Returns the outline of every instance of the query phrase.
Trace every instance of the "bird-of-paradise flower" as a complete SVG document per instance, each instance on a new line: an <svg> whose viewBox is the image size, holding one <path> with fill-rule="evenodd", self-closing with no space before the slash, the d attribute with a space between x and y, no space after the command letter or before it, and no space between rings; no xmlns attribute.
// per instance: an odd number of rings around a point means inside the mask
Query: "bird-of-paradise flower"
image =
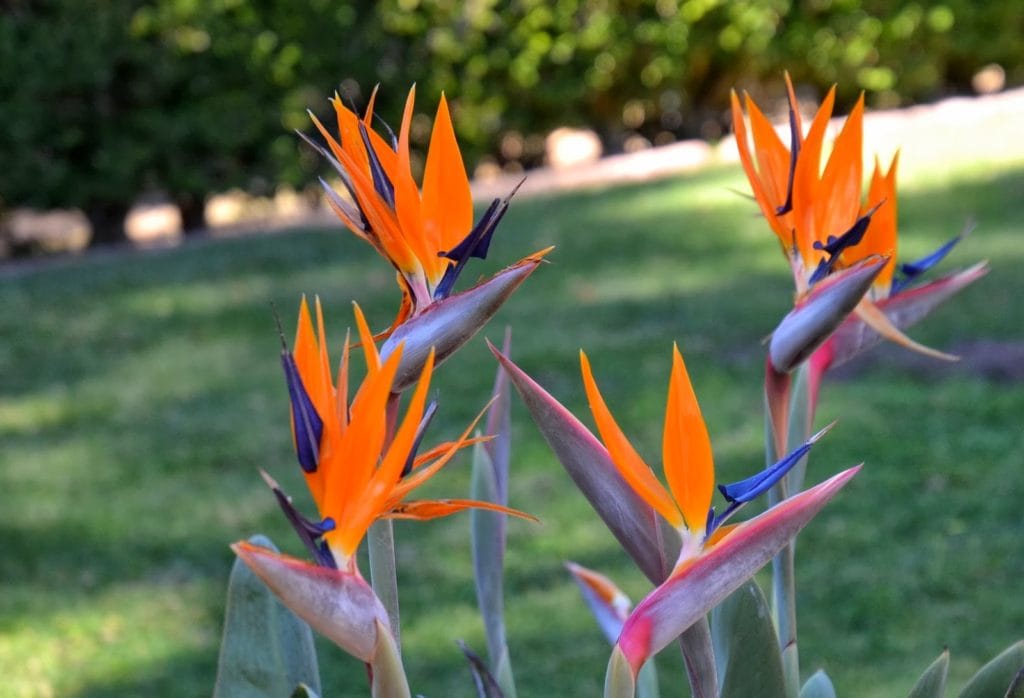
<svg viewBox="0 0 1024 698"><path fill-rule="evenodd" d="M505 355L490 346L553 452L620 544L657 588L629 614L619 638L619 652L631 673L640 669L648 657L663 648L760 569L791 540L858 471L859 466L845 471L736 526L722 525L737 509L765 492L802 458L818 435L767 469L743 481L719 487L728 505L720 515L710 509L714 477L706 431L681 358L674 362L667 412L665 463L673 462L669 490L665 489L622 434L601 399L584 358L583 363L584 381L600 402L594 411L605 446L569 411ZM681 552L675 564L666 565L658 515L674 524L682 540Z"/></svg>
<svg viewBox="0 0 1024 698"><path fill-rule="evenodd" d="M416 184L411 169L410 132L415 100L415 87L410 89L397 135L388 127L386 139L373 129L375 90L361 118L336 95L330 100L337 117L338 139L311 113L312 120L327 143L327 149L306 139L335 169L348 196L343 197L321 178L332 211L354 232L394 266L403 296L399 312L387 335L404 322L451 295L456 281L470 257L485 258L494 232L505 213L514 191L502 199L495 199L474 226L470 184L457 143L446 98L441 94L427 153L421 189ZM530 273L548 250L542 250L509 267Z"/></svg>
<svg viewBox="0 0 1024 698"><path fill-rule="evenodd" d="M291 422L296 455L319 515L313 520L300 513L273 479L263 473L286 516L314 558L314 565L271 553L242 542L234 546L237 553L302 618L356 656L366 660L375 646L373 634L363 636L379 620L387 627L387 615L355 565L358 548L371 524L379 518L428 519L445 516L470 508L484 508L531 519L523 513L492 503L461 499L406 501L407 497L444 467L460 449L481 439L468 437L480 416L453 442L443 443L418 456L417 452L436 405L426 403L433 367L433 356L426 360L402 420L389 419L392 384L401 359L401 346L385 359L378 354L366 322L358 306L354 308L367 374L353 397L349 398L349 338L345 343L336 380L332 377L321 306L317 300L315 331L306 300L302 301L294 350L281 352L291 406ZM343 609L333 614L324 612L325 594L336 596Z"/></svg>
<svg viewBox="0 0 1024 698"><path fill-rule="evenodd" d="M862 199L863 160L862 155L864 102L862 94L834 141L823 169L821 163L836 90L830 89L805 134L792 83L786 75L789 102L790 142L788 148L755 102L745 95L743 107L735 92L731 98L733 124L740 158L758 205L789 259L796 284L798 303L829 275L868 259L885 258L866 295L856 307L855 316L844 321L866 326L872 333L922 353L946 359L955 358L913 341L900 330L908 324L909 312L897 317L885 309L915 278L944 258L964 235L958 235L931 254L912 263L897 264L897 203L896 176L898 153L886 169L876 159L866 197ZM958 289L982 275L980 269L975 269ZM750 123L749 135L744 114L744 106ZM928 302L921 297L921 308Z"/></svg>
<svg viewBox="0 0 1024 698"><path fill-rule="evenodd" d="M619 428L599 391L585 353L581 352L581 367L585 389L598 431L618 472L634 491L678 533L681 543L679 555L668 577L643 600L625 621L616 646L628 662L635 678L648 658L665 646L759 569L801 529L858 469L851 469L742 524L724 525L735 512L767 491L807 454L814 443L830 428L826 427L776 463L747 479L717 487L728 504L719 515L712 506L715 476L710 438L680 352L674 347L662 442L662 455L667 488L660 482ZM688 598L683 604L680 589L686 589Z"/></svg>
<svg viewBox="0 0 1024 698"><path fill-rule="evenodd" d="M712 502L715 486L714 466L710 439L681 354L674 344L672 370L669 384L662 443L663 467L668 487L663 486L620 429L605 402L593 377L589 360L584 352L580 352L582 375L587 396L598 431L620 475L646 503L652 507L679 535L681 543L679 555L670 576L726 536L734 527L723 525L737 510L765 492L808 452L812 446L830 427L817 433L801 446L763 471L745 480L718 488L728 503L724 511L716 515Z"/></svg>

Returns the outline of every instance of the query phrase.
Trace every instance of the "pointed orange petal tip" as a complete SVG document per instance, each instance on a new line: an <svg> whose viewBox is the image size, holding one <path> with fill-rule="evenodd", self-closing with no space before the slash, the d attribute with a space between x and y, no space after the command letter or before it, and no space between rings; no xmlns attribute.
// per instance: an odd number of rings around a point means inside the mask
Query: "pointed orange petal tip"
<svg viewBox="0 0 1024 698"><path fill-rule="evenodd" d="M292 557L280 554L246 541L240 541L231 545L233 551L274 593L284 604L313 628L365 663L371 660L377 640L376 622L380 622L388 628L388 615L370 587L360 576L339 570L313 565Z"/></svg>
<svg viewBox="0 0 1024 698"><path fill-rule="evenodd" d="M772 559L849 481L863 466L858 465L788 499L756 517L736 526L727 536L682 567L638 604L624 624L617 645L622 651L635 675L647 660L677 638L681 633L723 600Z"/></svg>

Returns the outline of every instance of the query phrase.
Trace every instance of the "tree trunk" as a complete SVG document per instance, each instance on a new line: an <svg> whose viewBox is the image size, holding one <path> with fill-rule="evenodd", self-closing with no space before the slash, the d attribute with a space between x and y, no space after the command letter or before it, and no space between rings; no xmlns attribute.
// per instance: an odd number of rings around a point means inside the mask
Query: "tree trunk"
<svg viewBox="0 0 1024 698"><path fill-rule="evenodd" d="M125 225L125 221L128 210L128 205L120 202L116 203L104 202L93 204L87 208L86 213L92 230L92 234L88 244L88 248L123 243L128 241Z"/></svg>
<svg viewBox="0 0 1024 698"><path fill-rule="evenodd" d="M180 193L175 196L175 202L179 209L181 217L183 235L190 236L206 231L206 219L205 215L206 201L204 196L185 193Z"/></svg>

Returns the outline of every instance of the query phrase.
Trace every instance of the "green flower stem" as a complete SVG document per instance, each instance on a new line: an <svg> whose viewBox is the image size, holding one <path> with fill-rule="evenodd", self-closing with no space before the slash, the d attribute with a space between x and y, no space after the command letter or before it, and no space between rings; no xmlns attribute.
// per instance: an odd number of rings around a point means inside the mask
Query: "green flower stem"
<svg viewBox="0 0 1024 698"><path fill-rule="evenodd" d="M712 638L709 623L705 615L680 635L680 643L693 698L716 698L718 689L717 685L718 680Z"/></svg>
<svg viewBox="0 0 1024 698"><path fill-rule="evenodd" d="M391 630L396 646L400 649L400 636L399 607L396 572L394 535L392 520L382 519L373 524L368 533L368 548L371 586L387 611Z"/></svg>
<svg viewBox="0 0 1024 698"><path fill-rule="evenodd" d="M778 634L787 698L797 698L800 690L800 681L795 592L795 555L796 537L772 560L772 606L774 619ZM795 445L802 443L810 437L813 417L810 413L810 397L806 362L792 374L787 434L782 453L776 453L770 417L766 408L766 422L765 443L767 464L773 464ZM807 462L806 456L790 472L769 491L769 506L774 506L802 489Z"/></svg>
<svg viewBox="0 0 1024 698"><path fill-rule="evenodd" d="M383 605L388 614L391 630L395 643L396 651L400 652L400 626L393 522L388 519L382 519L375 522L370 528L367 536L371 586ZM386 452L393 437L401 394L392 393L389 397L386 406L386 422L385 443L382 452Z"/></svg>
<svg viewBox="0 0 1024 698"><path fill-rule="evenodd" d="M790 698L797 698L800 686L800 680L795 601L795 539L773 559L772 568L773 604L776 628L778 632L786 694Z"/></svg>

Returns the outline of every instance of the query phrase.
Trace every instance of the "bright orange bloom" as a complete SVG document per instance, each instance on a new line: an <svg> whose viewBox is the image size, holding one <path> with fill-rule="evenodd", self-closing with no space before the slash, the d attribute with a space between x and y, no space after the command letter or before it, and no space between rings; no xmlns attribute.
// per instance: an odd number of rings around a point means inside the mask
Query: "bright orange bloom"
<svg viewBox="0 0 1024 698"><path fill-rule="evenodd" d="M623 478L644 500L679 532L684 541L694 540L698 546L703 540L714 488L714 468L709 437L678 347L673 347L673 362L666 413L663 443L663 466L669 489L665 488L629 442L613 418L598 389L585 353L580 353L584 385L596 425L613 461Z"/></svg>
<svg viewBox="0 0 1024 698"><path fill-rule="evenodd" d="M764 217L775 232L792 267L799 300L804 297L812 286L830 274L876 254L888 258L869 293L856 309L858 317L881 336L924 353L949 357L908 339L875 304L898 291L901 285L927 267L912 264L896 266L897 228L896 156L886 171L876 160L866 198L862 200L862 155L864 99L862 94L833 143L823 170L821 164L836 88L830 89L805 134L792 84L786 75L790 114L790 144L787 148L767 118L748 95L743 98L750 127L749 135L739 97L734 92L731 97L733 125L740 159ZM921 261L933 265L956 243L945 244L938 254ZM893 275L898 271L907 279L896 280Z"/></svg>
<svg viewBox="0 0 1024 698"><path fill-rule="evenodd" d="M306 300L302 301L294 351L282 354L291 400L293 434L298 458L322 521L316 523L303 518L271 479L267 478L292 524L321 565L355 571L355 554L370 525L379 518L407 518L426 519L444 516L473 506L524 516L518 512L488 503L466 500L405 501L405 497L439 471L459 449L478 440L468 436L476 423L476 419L455 442L442 444L417 458L416 450L435 407L426 403L433 366L433 354L427 359L402 421L388 422L392 383L401 358L401 346L382 362L360 309L355 305L355 315L368 374L350 402L348 394L350 344L346 339L336 383L332 377L320 303L316 303L317 324L315 333Z"/></svg>
<svg viewBox="0 0 1024 698"><path fill-rule="evenodd" d="M357 235L368 242L395 267L404 298L393 327L451 293L456 278L470 257L484 258L494 231L508 207L509 197L495 200L474 227L471 191L445 97L441 95L430 140L421 190L412 177L409 134L414 110L415 87L409 93L398 133L389 132L390 142L372 129L375 91L362 118L348 108L336 94L331 101L337 115L338 139L311 113L311 118L327 143L328 150L306 139L334 166L349 197L345 199L321 179L333 211Z"/></svg>
<svg viewBox="0 0 1024 698"><path fill-rule="evenodd" d="M668 485L666 489L630 443L613 418L595 382L585 353L580 353L582 375L587 396L598 431L618 472L630 487L680 534L682 546L675 570L724 538L731 528L722 525L736 510L769 489L804 455L824 431L817 435L781 460L751 478L718 488L730 505L717 517L711 506L715 485L714 464L709 436L681 354L674 345L673 364L669 386L663 435L663 468Z"/></svg>

